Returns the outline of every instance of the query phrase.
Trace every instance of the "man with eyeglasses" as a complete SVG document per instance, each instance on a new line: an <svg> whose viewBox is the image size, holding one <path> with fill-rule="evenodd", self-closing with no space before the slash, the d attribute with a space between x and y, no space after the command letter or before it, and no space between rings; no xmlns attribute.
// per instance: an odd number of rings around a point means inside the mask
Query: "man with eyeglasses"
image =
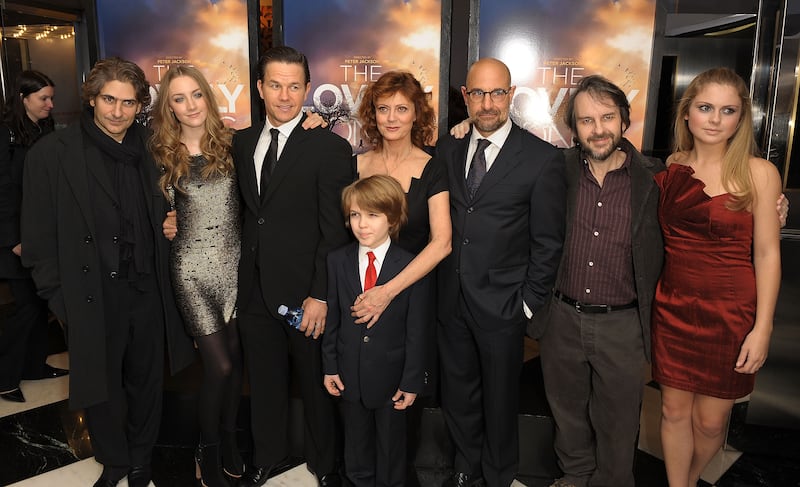
<svg viewBox="0 0 800 487"><path fill-rule="evenodd" d="M112 487L127 475L129 487L146 487L151 481L150 463L161 420L164 347L166 341L173 373L194 360L193 344L185 333L173 297L168 270L169 243L161 234L161 223L169 207L157 184L160 174L147 148L148 130L135 122L136 115L150 102L149 87L142 70L134 63L117 58L98 60L82 86L82 97L86 105L78 124L44 137L28 153L24 167L22 216L22 261L30 268L39 293L66 328L70 358L70 407L84 409L94 454L104 470L94 487Z"/></svg>
<svg viewBox="0 0 800 487"><path fill-rule="evenodd" d="M454 474L442 484L448 487L509 486L518 472L518 410L519 380L523 359L523 338L527 322L543 303L553 285L561 253L565 222L565 184L563 155L559 150L512 123L508 116L514 91L507 66L498 60L487 58L473 63L467 77L467 86L461 88L473 126L471 133L460 141L448 135L437 144L437 155L442 158L448 169L453 233L453 251L439 266L439 341L442 381L442 410L455 447Z"/></svg>

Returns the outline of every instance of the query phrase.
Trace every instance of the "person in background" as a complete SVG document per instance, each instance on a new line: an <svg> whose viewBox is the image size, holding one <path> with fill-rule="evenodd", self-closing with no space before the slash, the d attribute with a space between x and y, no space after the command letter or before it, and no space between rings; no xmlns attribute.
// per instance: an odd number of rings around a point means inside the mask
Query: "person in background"
<svg viewBox="0 0 800 487"><path fill-rule="evenodd" d="M201 440L196 452L197 473L207 487L227 486L222 470L232 478L241 478L244 466L236 442L236 420L242 385L242 355L236 320L237 274L240 250L241 217L239 192L231 152L233 131L223 125L212 90L202 73L195 67L179 65L169 69L161 81L161 90L153 110L153 134L150 145L155 162L164 171L159 185L180 215L179 230L171 246L170 267L175 297L188 334L193 337L203 364L203 381L198 396L198 417Z"/></svg>
<svg viewBox="0 0 800 487"><path fill-rule="evenodd" d="M675 120L675 151L667 160L667 170L655 177L661 192L658 213L665 244L665 263L655 294L652 322L653 378L660 384L662 401L661 437L668 480L671 487L695 486L705 467L723 444L727 421L735 400L752 392L756 373L764 364L767 356L780 280L779 222L775 219L773 203L780 193L781 181L774 164L757 156L753 135L751 102L746 84L733 70L716 67L700 74L690 83L679 103Z"/></svg>
<svg viewBox="0 0 800 487"><path fill-rule="evenodd" d="M169 206L157 183L160 173L147 148L150 133L134 119L150 101L149 86L140 67L119 57L97 61L81 87L85 108L78 123L45 137L32 147L27 156L23 178L22 230L23 264L30 267L40 296L48 301L50 309L66 327L71 366L69 399L71 408L83 408L96 460L103 465L103 472L94 487L114 487L124 476L131 487L146 487L152 479L151 458L161 419L165 347L168 351L172 373L192 363L195 357L192 343L185 331L175 304L168 271L169 242L161 234L161 224Z"/></svg>
<svg viewBox="0 0 800 487"><path fill-rule="evenodd" d="M49 77L39 71L24 71L17 76L13 89L3 110L0 125L0 278L8 283L15 304L13 313L7 317L0 346L0 397L8 401L26 402L19 381L60 377L69 372L46 364L48 348L48 311L46 302L37 296L35 285L28 270L23 267L21 262L20 213L22 198L22 178L24 161L29 148L43 136L53 131L54 123L51 113L53 106L55 85Z"/></svg>
<svg viewBox="0 0 800 487"><path fill-rule="evenodd" d="M394 298L373 327L357 324L349 309L358 294L392 278L413 260L414 255L398 246L394 240L407 218L406 195L397 180L387 175L375 175L361 179L345 188L342 197L342 209L347 223L358 241L330 253L328 257L328 307L327 330L323 337L324 384L331 395L343 397L339 404L344 426L345 469L348 479L357 487L391 486L406 487L406 413L424 386L427 330L433 327L429 278L418 280Z"/></svg>

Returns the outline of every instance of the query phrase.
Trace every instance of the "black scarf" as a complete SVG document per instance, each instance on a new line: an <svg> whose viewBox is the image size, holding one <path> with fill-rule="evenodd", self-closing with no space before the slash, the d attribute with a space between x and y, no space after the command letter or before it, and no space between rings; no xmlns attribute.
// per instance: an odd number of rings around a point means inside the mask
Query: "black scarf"
<svg viewBox="0 0 800 487"><path fill-rule="evenodd" d="M83 133L106 157L106 164L115 194L119 201L120 229L120 274L128 276L129 280L137 280L138 275L151 274L153 269L154 244L150 227L145 197L140 179L139 168L146 150L139 133L143 129L135 122L128 128L121 144L103 132L95 123L93 110L90 108L82 113L80 122Z"/></svg>

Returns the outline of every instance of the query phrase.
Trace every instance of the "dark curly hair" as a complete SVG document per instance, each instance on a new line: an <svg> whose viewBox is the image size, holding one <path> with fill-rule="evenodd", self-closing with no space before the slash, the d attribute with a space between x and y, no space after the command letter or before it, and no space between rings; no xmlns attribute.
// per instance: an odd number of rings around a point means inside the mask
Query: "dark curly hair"
<svg viewBox="0 0 800 487"><path fill-rule="evenodd" d="M435 112L428 101L428 97L415 77L410 73L403 71L390 71L381 75L377 81L366 88L358 110L358 116L362 124L362 130L368 141L378 149L382 148L382 138L378 130L376 118L376 103L378 99L401 93L413 103L415 107L416 119L413 124L411 132L411 141L417 148L422 148L433 140L436 125Z"/></svg>
<svg viewBox="0 0 800 487"><path fill-rule="evenodd" d="M117 57L100 60L94 65L82 87L82 99L88 106L91 100L95 99L106 84L112 81L129 82L134 88L137 102L141 104L143 109L150 104L151 98L149 90L150 86L141 68L134 63Z"/></svg>

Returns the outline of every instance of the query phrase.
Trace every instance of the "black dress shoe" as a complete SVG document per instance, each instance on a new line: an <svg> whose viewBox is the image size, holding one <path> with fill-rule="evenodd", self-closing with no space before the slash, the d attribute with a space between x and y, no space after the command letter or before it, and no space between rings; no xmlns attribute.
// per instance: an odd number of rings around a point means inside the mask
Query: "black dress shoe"
<svg viewBox="0 0 800 487"><path fill-rule="evenodd" d="M93 487L116 487L118 482L105 478L101 476L93 485Z"/></svg>
<svg viewBox="0 0 800 487"><path fill-rule="evenodd" d="M45 364L42 373L34 376L24 377L24 379L29 380L35 380L48 379L60 377L69 374L69 370L65 369L58 368Z"/></svg>
<svg viewBox="0 0 800 487"><path fill-rule="evenodd" d="M128 483L129 487L147 487L150 483L152 476L150 465L139 465L131 467L127 475Z"/></svg>
<svg viewBox="0 0 800 487"><path fill-rule="evenodd" d="M115 487L118 483L126 474L126 469L115 467L104 466L102 474L95 483L93 487Z"/></svg>
<svg viewBox="0 0 800 487"><path fill-rule="evenodd" d="M273 468L269 467L254 467L252 468L247 468L244 475L239 480L239 485L243 487L256 487L265 485Z"/></svg>
<svg viewBox="0 0 800 487"><path fill-rule="evenodd" d="M0 397L8 401L15 402L20 402L18 403L27 402L20 388L15 389L7 392L0 393Z"/></svg>
<svg viewBox="0 0 800 487"><path fill-rule="evenodd" d="M268 467L246 467L243 475L239 480L239 487L257 487L265 485L269 477L285 470L293 466L292 462L287 458L284 459Z"/></svg>
<svg viewBox="0 0 800 487"><path fill-rule="evenodd" d="M334 472L322 476L319 480L319 487L341 487L342 483L341 477L338 473Z"/></svg>
<svg viewBox="0 0 800 487"><path fill-rule="evenodd" d="M485 483L482 477L472 476L462 472L457 472L443 482L442 487L484 487Z"/></svg>

